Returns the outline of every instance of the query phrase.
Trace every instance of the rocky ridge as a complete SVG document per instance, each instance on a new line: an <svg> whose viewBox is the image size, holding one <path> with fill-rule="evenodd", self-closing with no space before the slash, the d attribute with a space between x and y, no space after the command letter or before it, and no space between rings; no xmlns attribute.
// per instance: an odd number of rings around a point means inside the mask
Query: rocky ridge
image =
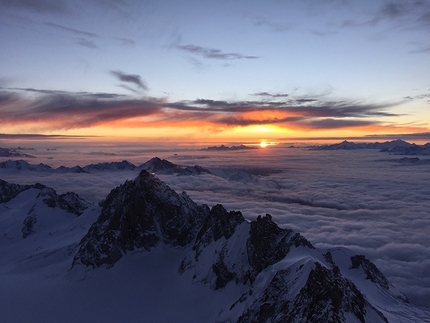
<svg viewBox="0 0 430 323"><path fill-rule="evenodd" d="M183 251L184 256L178 267L178 274L192 273L192 282L206 284L211 289L222 290L231 284L241 286L246 290L238 300L220 312L219 321L238 322L373 322L389 322L380 304L386 304L388 298L392 306L405 306L406 298L393 287L372 263L362 256L337 253L333 258L330 252L324 253L315 249L308 240L291 230L278 227L270 215L260 216L254 221L248 223L239 211L227 211L221 204L210 208L205 205L197 205L184 193L178 194L154 176L143 170L135 180L127 182L113 190L104 201L102 213L81 241L73 260L73 265L94 268L102 267L111 268L128 253L141 252L150 252L161 245ZM362 278L352 280L347 277L357 276L357 271L365 273ZM369 298L366 291L373 295L381 295L376 298Z"/></svg>
<svg viewBox="0 0 430 323"><path fill-rule="evenodd" d="M369 149L379 149L380 152L386 152L395 155L430 155L430 142L423 145L419 145L412 143L410 143L399 139L391 141L368 143L356 143L345 140L340 143L326 145L314 146L307 147L311 150L346 150Z"/></svg>

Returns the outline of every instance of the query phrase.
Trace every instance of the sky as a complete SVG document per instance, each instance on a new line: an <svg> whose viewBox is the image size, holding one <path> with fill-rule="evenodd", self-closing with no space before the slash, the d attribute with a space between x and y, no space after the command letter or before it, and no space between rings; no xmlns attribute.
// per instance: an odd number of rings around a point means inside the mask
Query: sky
<svg viewBox="0 0 430 323"><path fill-rule="evenodd" d="M90 138L100 140L144 140L150 142L251 142L270 141L280 142L296 139L355 139L413 138L415 142L430 142L430 1L349 1L345 0L229 1L35 0L0 0L0 132L2 141L15 138L52 138Z"/></svg>

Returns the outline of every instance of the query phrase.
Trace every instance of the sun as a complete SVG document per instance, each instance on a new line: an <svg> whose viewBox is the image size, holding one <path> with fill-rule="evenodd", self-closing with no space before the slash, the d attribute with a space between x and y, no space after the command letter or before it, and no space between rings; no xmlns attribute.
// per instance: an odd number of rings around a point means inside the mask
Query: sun
<svg viewBox="0 0 430 323"><path fill-rule="evenodd" d="M266 143L268 142L263 141L258 145L262 148L266 148L268 144Z"/></svg>

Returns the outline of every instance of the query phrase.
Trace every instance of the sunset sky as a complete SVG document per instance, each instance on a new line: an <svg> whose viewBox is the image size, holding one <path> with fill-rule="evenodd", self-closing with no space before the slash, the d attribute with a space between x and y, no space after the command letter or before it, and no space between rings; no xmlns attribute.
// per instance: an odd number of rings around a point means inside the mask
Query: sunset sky
<svg viewBox="0 0 430 323"><path fill-rule="evenodd" d="M0 141L19 135L95 136L112 140L232 142L286 141L296 139L317 138L401 138L412 141L430 141L430 1L338 1L334 0L260 1L220 1L44 0L0 0Z"/></svg>

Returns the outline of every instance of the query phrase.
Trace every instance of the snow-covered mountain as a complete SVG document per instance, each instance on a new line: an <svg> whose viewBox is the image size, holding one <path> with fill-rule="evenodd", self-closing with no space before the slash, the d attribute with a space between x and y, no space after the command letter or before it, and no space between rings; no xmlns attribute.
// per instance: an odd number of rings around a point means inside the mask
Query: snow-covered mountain
<svg viewBox="0 0 430 323"><path fill-rule="evenodd" d="M106 172L143 170L160 175L171 175L175 174L181 176L212 175L222 177L231 181L251 182L256 181L258 177L254 174L256 170L242 169L244 170L236 169L216 168L212 171L198 165L190 166L177 165L165 159L161 159L157 156L138 166L136 166L126 160L119 162L106 162L94 164L90 164L82 167L78 165L71 167L61 166L57 168L53 168L50 166L42 163L38 164L31 164L24 160L8 160L0 163L0 169L6 169L15 172L27 171L36 172L63 173L89 173ZM261 175L269 175L263 171Z"/></svg>
<svg viewBox="0 0 430 323"><path fill-rule="evenodd" d="M231 146L227 146L223 145L217 146L211 146L206 148L202 148L201 150L206 151L230 151L241 150L256 149L256 146L248 146L241 144L243 145Z"/></svg>
<svg viewBox="0 0 430 323"><path fill-rule="evenodd" d="M24 149L19 147L15 149L3 148L0 147L0 157L11 157L30 158L34 158L34 156L28 154L22 153L18 150Z"/></svg>
<svg viewBox="0 0 430 323"><path fill-rule="evenodd" d="M278 227L269 214L247 222L239 211L227 211L221 204L211 207L196 204L184 193L178 194L157 178L144 170L137 177L112 190L101 206L90 205L71 192L60 196L52 189L40 184L30 185L17 185L0 181L0 277L0 307L4 321L85 322L95 321L114 322L123 319L132 322L269 322L430 322L426 313L410 305L404 297L369 260L346 249L318 250L307 239L290 229Z"/></svg>
<svg viewBox="0 0 430 323"><path fill-rule="evenodd" d="M84 167L83 166L83 170L87 172L98 171L106 171L127 170L133 170L137 167L136 166L129 162L125 160L124 160L120 162L108 162L93 164L88 165Z"/></svg>
<svg viewBox="0 0 430 323"><path fill-rule="evenodd" d="M399 140L387 141L382 143L378 142L372 143L356 143L345 140L340 143L332 144L328 145L312 146L308 147L312 150L346 150L369 149L378 149L382 152L387 152L392 154L401 155L430 155L430 143L423 145L417 145L413 143L412 144L402 140L398 139Z"/></svg>
<svg viewBox="0 0 430 323"><path fill-rule="evenodd" d="M21 170L34 171L45 172L49 172L53 171L53 168L45 164L41 163L36 165L32 164L30 164L24 160L6 160L8 161L0 162L0 169L11 169L20 171Z"/></svg>
<svg viewBox="0 0 430 323"><path fill-rule="evenodd" d="M308 240L291 230L278 227L268 214L249 223L245 220L240 212L226 211L220 204L210 208L196 204L184 193L178 194L149 173L142 171L134 181L129 181L112 191L107 197L100 216L79 244L79 249L73 258L73 266L100 267L112 268L125 257L136 252L151 252L161 245L169 249L182 250L184 257L177 265L179 275L191 272L193 284L203 284L212 290L222 292L229 284L243 290L242 295L226 307L219 309L221 314L215 320L221 322L388 322L403 321L395 316L401 307L404 312L410 307L405 297L392 286L374 264L364 257L342 249L324 251L316 250Z"/></svg>
<svg viewBox="0 0 430 323"><path fill-rule="evenodd" d="M166 174L170 174L179 173L182 171L182 167L179 166L170 162L165 159L161 159L158 157L154 157L141 165L137 168L140 170L145 170L151 173Z"/></svg>

